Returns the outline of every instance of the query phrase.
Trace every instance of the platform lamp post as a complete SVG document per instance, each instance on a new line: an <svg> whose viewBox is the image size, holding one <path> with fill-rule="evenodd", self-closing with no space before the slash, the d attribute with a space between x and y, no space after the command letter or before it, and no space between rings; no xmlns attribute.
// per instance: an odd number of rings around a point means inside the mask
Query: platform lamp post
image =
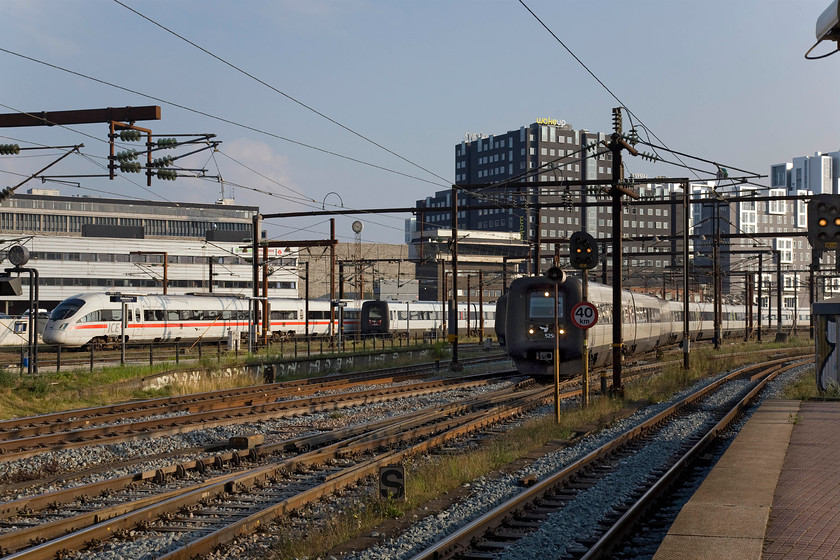
<svg viewBox="0 0 840 560"><path fill-rule="evenodd" d="M5 273L27 273L29 277L30 290L29 297L28 336L28 351L27 374L38 373L38 343L37 339L38 311L40 307L39 292L39 278L37 269L22 267L29 261L29 249L20 245L14 245L8 250L7 257L14 267L5 269ZM0 279L0 293L20 296L22 292L20 278L6 278Z"/></svg>

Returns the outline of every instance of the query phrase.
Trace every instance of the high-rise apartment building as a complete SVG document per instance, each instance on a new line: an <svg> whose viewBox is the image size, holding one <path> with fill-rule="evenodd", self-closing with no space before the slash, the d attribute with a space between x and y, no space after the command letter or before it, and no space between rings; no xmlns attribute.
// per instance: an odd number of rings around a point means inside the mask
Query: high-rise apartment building
<svg viewBox="0 0 840 560"><path fill-rule="evenodd" d="M710 258L714 251L715 235L719 234L721 268L725 272L722 279L724 297L733 302L743 302L746 274L756 274L761 267L762 307L776 312L780 285L783 309L807 308L809 304L808 287L812 254L807 238L807 195L840 193L840 151L793 158L790 162L770 165L770 189L747 184L730 185L723 181L693 186L694 194L705 196L705 202L694 205L695 235L701 238L696 242L697 263ZM817 298L840 290L840 285L835 278L824 278L816 282ZM823 255L823 267L828 260L833 261L833 255ZM751 195L764 198L756 201L744 200ZM800 201L783 197L804 197ZM776 277L781 267L781 281Z"/></svg>
<svg viewBox="0 0 840 560"><path fill-rule="evenodd" d="M456 186L489 185L480 191L464 190L459 192L458 227L471 230L516 233L524 240L533 241L539 237L547 247L554 241L565 241L572 232L585 229L595 236L599 230L599 221L606 223L605 211L594 206L585 214L571 207L572 201L579 199L581 188L574 186L537 189L538 183L552 180L609 179L611 175L611 154L601 142L606 140L605 134L574 129L564 121L541 119L535 123L498 135L468 134L468 139L455 146L455 168ZM418 220L422 215L422 223L418 223L416 231L451 227L451 214L445 210L434 210L450 206L451 191L447 189L418 202ZM535 188L524 189L508 186L507 182L535 182ZM538 202L557 203L555 207L540 209L533 207ZM547 235L541 235L544 228Z"/></svg>
<svg viewBox="0 0 840 560"><path fill-rule="evenodd" d="M541 272L552 265L556 244L560 245L561 265L568 263L566 242L575 231L586 231L597 239L612 238L613 219L608 183L612 177L612 155L606 144L609 140L608 134L574 129L563 121L541 119L534 123L498 135L474 134L455 146L455 184L465 188L458 191L458 229L514 234L540 251L539 268ZM681 199L673 198L674 186L662 184L641 184L633 188L640 194L639 205L629 201L623 212L622 227L628 239L625 259L631 282L663 277L653 267L671 267L680 241L670 240L671 232L682 231L682 216L678 210ZM434 230L451 228L452 188L418 201L413 242L427 239ZM563 181L600 180L606 186L583 189L578 185L562 185ZM559 185L539 186L550 181L562 181ZM514 186L510 183L528 183L534 186ZM521 271L538 271L523 265Z"/></svg>

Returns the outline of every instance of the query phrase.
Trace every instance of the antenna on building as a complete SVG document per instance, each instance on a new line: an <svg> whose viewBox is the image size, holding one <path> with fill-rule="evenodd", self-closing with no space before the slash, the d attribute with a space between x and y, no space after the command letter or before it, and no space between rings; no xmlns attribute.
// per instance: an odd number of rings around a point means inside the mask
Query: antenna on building
<svg viewBox="0 0 840 560"><path fill-rule="evenodd" d="M229 197L226 198L225 193L225 182L223 178L219 175L220 191L220 197L215 204L222 205L231 205L235 203L234 196L234 191L233 187L229 187Z"/></svg>

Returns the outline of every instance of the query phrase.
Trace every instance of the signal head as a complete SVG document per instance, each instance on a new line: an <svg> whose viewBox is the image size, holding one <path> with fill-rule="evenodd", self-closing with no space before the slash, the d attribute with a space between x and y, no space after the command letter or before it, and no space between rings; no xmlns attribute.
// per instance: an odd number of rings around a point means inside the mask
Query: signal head
<svg viewBox="0 0 840 560"><path fill-rule="evenodd" d="M572 233L570 240L570 263L573 268L580 270L588 270L596 267L598 263L598 249L596 240L589 234L582 231Z"/></svg>
<svg viewBox="0 0 840 560"><path fill-rule="evenodd" d="M808 204L808 239L813 248L817 250L835 250L840 249L840 210L840 195L830 194L820 194L812 197Z"/></svg>

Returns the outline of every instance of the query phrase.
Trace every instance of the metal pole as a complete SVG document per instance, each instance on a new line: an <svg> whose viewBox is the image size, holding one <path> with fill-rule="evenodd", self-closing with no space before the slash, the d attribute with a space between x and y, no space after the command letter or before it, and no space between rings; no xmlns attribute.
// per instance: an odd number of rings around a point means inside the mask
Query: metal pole
<svg viewBox="0 0 840 560"><path fill-rule="evenodd" d="M588 329L583 329L582 336L582 384L583 392L582 397L584 407L588 406L590 398L589 375L588 348ZM582 271L582 284L583 294L582 301L588 301L588 271L584 269ZM557 313L555 308L555 314Z"/></svg>
<svg viewBox="0 0 840 560"><path fill-rule="evenodd" d="M451 235L452 245L452 300L453 302L452 309L454 317L450 317L450 323L449 328L452 344L452 357L450 368L453 371L460 371L463 369L458 359L458 267L457 259L458 229L458 193L456 185L452 185L451 192L452 201L451 205L452 209L451 221L452 225Z"/></svg>
<svg viewBox="0 0 840 560"><path fill-rule="evenodd" d="M819 265L820 258L819 251L815 249L812 249L812 259L809 268L809 307L811 309L816 300L815 295L815 279L814 274ZM814 327L815 329L813 314L809 313L809 337L812 341L814 338Z"/></svg>
<svg viewBox="0 0 840 560"><path fill-rule="evenodd" d="M335 301L335 268L336 260L335 249L336 245L335 230L335 219L331 217L330 222L330 285L330 301ZM335 335L334 327L335 319L335 307L331 305L330 310L330 328L329 333L331 337ZM339 315L341 315L341 311L339 309Z"/></svg>
<svg viewBox="0 0 840 560"><path fill-rule="evenodd" d="M260 226L260 214L255 214L252 219L252 227L253 231L252 242L252 296L253 308L249 307L249 315L252 326L249 330L249 353L253 351L256 335L256 326L258 322L258 310L257 299L259 296L259 248Z"/></svg>
<svg viewBox="0 0 840 560"><path fill-rule="evenodd" d="M754 305L753 300L754 278L753 273L745 273L745 299L747 314L747 322L745 332L745 337L744 341L747 342L751 336L754 324L753 307Z"/></svg>
<svg viewBox="0 0 840 560"><path fill-rule="evenodd" d="M127 303L122 301L121 330L121 351L120 362L121 366L125 365L126 346L125 335L126 323Z"/></svg>
<svg viewBox="0 0 840 560"><path fill-rule="evenodd" d="M558 291L559 289L558 282L554 282L554 300L553 304L554 312L554 373L554 399L556 418L556 422L559 424L561 420L560 407L560 390L559 385L560 381L559 370L559 332L558 309Z"/></svg>
<svg viewBox="0 0 840 560"><path fill-rule="evenodd" d="M28 336L28 352L29 356L27 366L27 373L32 374L34 370L33 365L34 360L33 356L37 348L37 335L36 331L37 327L35 320L37 316L37 305L34 300L34 292L32 276L30 272L29 316L27 320Z"/></svg>
<svg viewBox="0 0 840 560"><path fill-rule="evenodd" d="M263 346L267 346L268 342L268 336L270 329L268 295L268 245L263 245L262 290L263 298L262 303L262 342Z"/></svg>
<svg viewBox="0 0 840 560"><path fill-rule="evenodd" d="M344 299L344 261L339 261L338 266L339 264L339 276L338 280L339 292L339 300Z"/></svg>
<svg viewBox="0 0 840 560"><path fill-rule="evenodd" d="M542 243L540 225L542 208L538 208L536 213L535 224L536 224L535 229L534 250L533 257L533 275L538 276L540 275L540 265L541 241ZM538 188L536 192L539 192Z"/></svg>
<svg viewBox="0 0 840 560"><path fill-rule="evenodd" d="M309 293L309 261L305 261L305 309L304 313L305 317L305 336L308 342L309 338L309 300L310 302Z"/></svg>
<svg viewBox="0 0 840 560"><path fill-rule="evenodd" d="M713 210L713 222L715 230L713 236L713 315L714 345L714 349L720 349L721 345L721 321L719 304L722 298L720 278L721 274L720 255L720 235L719 230L720 226L719 219L719 201L715 199Z"/></svg>
<svg viewBox="0 0 840 560"><path fill-rule="evenodd" d="M763 273L762 269L763 265L763 253L759 253L758 256L758 315L757 338L757 342L762 342L762 312L763 304L762 306L763 296Z"/></svg>
<svg viewBox="0 0 840 560"><path fill-rule="evenodd" d="M682 185L684 191L683 204L683 313L683 366L686 371L690 366L689 352L690 346L689 314L689 234L690 212L690 202L689 183L685 181Z"/></svg>
<svg viewBox="0 0 840 560"><path fill-rule="evenodd" d="M782 331L781 323L782 315L782 280L781 257L781 251L775 250L776 263L777 267L777 323L776 340L781 341Z"/></svg>
<svg viewBox="0 0 840 560"><path fill-rule="evenodd" d="M483 271L479 270L479 333L479 340L482 341L484 340L484 326L483 303Z"/></svg>
<svg viewBox="0 0 840 560"><path fill-rule="evenodd" d="M621 131L619 125L612 135L612 140L609 146L612 153L612 221L613 253L612 257L613 277L613 307L612 352L613 392L621 392L622 388L621 376L622 372L622 342L623 334L622 329L623 317L622 294L622 254L621 225L622 219L621 192L618 188L622 170L622 156L621 147L618 141Z"/></svg>

